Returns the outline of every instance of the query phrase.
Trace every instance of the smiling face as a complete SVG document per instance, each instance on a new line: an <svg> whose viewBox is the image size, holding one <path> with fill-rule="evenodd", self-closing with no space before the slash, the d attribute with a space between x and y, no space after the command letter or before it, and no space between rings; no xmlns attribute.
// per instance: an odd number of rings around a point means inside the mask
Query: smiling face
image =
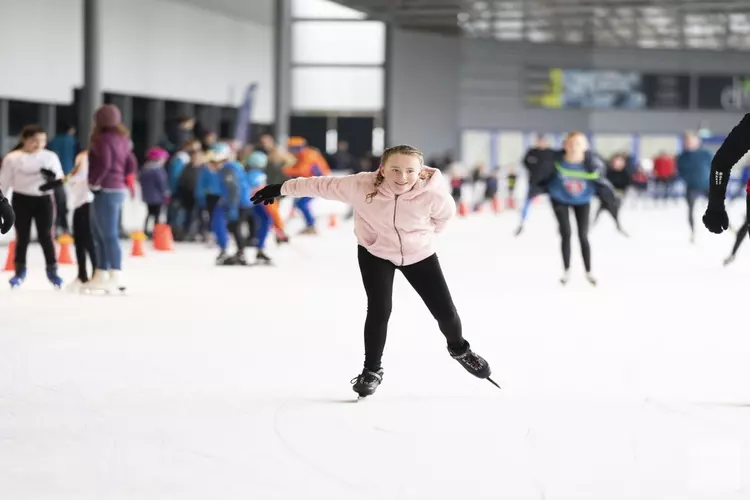
<svg viewBox="0 0 750 500"><path fill-rule="evenodd" d="M384 181L391 191L398 195L407 192L412 189L418 180L422 167L422 163L419 157L414 155L396 153L389 156L380 168Z"/></svg>

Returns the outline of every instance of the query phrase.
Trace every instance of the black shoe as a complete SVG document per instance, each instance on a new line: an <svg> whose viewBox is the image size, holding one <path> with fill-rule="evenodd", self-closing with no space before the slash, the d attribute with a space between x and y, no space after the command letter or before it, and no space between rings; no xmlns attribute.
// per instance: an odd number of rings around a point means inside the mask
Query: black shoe
<svg viewBox="0 0 750 500"><path fill-rule="evenodd" d="M451 356L455 359L470 373L478 378L484 379L491 376L491 370L487 361L477 354L472 351L468 342L465 342L464 351L458 352L448 349Z"/></svg>
<svg viewBox="0 0 750 500"><path fill-rule="evenodd" d="M265 254L263 250L258 250L257 254L256 255L256 264L261 265L270 265L272 264L272 260L269 256Z"/></svg>
<svg viewBox="0 0 750 500"><path fill-rule="evenodd" d="M365 368L360 375L350 381L353 385L353 390L361 397L366 397L374 394L382 381L384 371L381 369L376 372L371 371Z"/></svg>

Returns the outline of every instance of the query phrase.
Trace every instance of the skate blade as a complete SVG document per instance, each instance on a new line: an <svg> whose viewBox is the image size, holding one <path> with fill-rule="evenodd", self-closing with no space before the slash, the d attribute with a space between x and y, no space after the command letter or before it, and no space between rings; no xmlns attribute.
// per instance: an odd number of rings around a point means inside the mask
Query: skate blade
<svg viewBox="0 0 750 500"><path fill-rule="evenodd" d="M492 384L499 389L503 389L492 379L493 378L487 377L487 380Z"/></svg>

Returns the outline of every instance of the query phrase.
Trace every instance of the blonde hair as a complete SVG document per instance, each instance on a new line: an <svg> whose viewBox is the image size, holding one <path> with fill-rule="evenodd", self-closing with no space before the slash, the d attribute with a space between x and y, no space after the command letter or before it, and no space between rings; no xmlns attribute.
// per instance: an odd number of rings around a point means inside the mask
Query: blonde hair
<svg viewBox="0 0 750 500"><path fill-rule="evenodd" d="M409 145L398 145L384 150L381 157L380 166L377 171L374 182L374 190L366 195L366 202L371 203L373 198L377 193L385 178L382 172L382 168L386 163L389 158L395 155L401 155L412 156L418 158L421 167L424 166L424 157L421 151ZM419 179L424 180L428 179L432 177L432 172L421 170L419 175Z"/></svg>

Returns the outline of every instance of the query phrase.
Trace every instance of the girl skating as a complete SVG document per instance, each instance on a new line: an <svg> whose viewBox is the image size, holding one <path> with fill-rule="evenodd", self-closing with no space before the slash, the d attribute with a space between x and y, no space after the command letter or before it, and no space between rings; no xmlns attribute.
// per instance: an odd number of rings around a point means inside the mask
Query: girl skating
<svg viewBox="0 0 750 500"><path fill-rule="evenodd" d="M344 202L353 206L355 213L355 232L358 242L358 261L367 299L367 314L364 327L365 347L364 369L352 382L354 391L361 397L372 395L382 382L383 374L381 363L392 306L393 281L396 269L400 270L423 300L437 322L447 341L449 353L470 373L479 378L489 379L491 372L488 362L472 351L468 342L463 338L461 321L453 301L433 246L433 235L440 232L454 215L456 207L439 170L424 166L422 153L409 146L397 146L386 150L382 155L380 167L377 171L339 177L316 177L291 179L282 184L267 185L252 197L254 204L268 204L281 195L296 197L317 197Z"/></svg>
<svg viewBox="0 0 750 500"><path fill-rule="evenodd" d="M564 269L563 276L560 281L563 285L568 283L571 254L571 227L569 214L572 208L576 221L579 241L583 258L587 279L592 285L596 285L596 281L591 273L591 252L588 237L591 199L596 195L595 181L599 179L600 173L591 163L586 161L589 146L587 137L582 132L571 132L564 141L564 152L556 158L555 165L556 170L548 185L548 190L559 229Z"/></svg>
<svg viewBox="0 0 750 500"><path fill-rule="evenodd" d="M47 278L55 288L61 288L62 280L57 273L57 262L53 238L54 202L49 192L40 191L40 187L50 180L64 177L59 159L55 153L45 149L47 138L43 128L36 125L26 127L22 130L18 146L4 158L0 170L0 192L13 193L12 206L16 219L15 225L16 234L15 274L10 281L11 288L19 287L26 278L26 258L31 236L31 223L35 223L39 242L45 257Z"/></svg>

